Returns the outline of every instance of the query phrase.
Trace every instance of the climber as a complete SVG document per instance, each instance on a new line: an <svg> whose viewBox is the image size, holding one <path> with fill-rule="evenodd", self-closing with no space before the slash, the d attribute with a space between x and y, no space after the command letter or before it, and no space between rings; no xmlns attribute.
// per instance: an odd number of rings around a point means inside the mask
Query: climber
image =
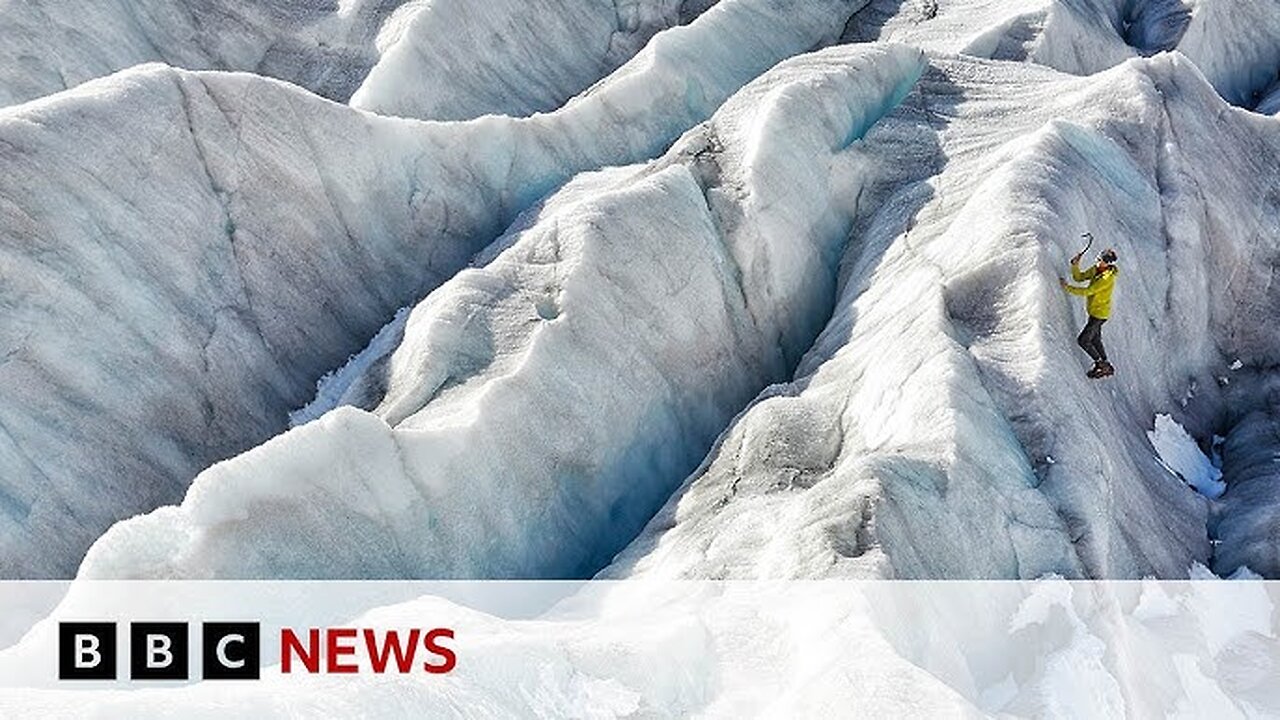
<svg viewBox="0 0 1280 720"><path fill-rule="evenodd" d="M1117 256L1113 248L1101 252L1094 267L1082 271L1078 265L1084 253L1077 254L1071 261L1072 278L1076 281L1089 283L1084 287L1073 286L1060 276L1060 285L1069 293L1085 297L1088 320L1076 341L1094 361L1094 367L1087 372L1088 378L1100 378L1114 375L1114 368L1108 361L1101 335L1101 328L1110 315L1112 295L1118 270L1116 263Z"/></svg>

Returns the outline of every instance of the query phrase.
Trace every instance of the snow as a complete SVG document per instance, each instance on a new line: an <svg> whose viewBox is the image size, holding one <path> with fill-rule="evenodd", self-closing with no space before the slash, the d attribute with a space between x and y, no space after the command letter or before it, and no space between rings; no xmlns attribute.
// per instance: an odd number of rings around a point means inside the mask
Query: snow
<svg viewBox="0 0 1280 720"><path fill-rule="evenodd" d="M1159 457L1168 470L1201 494L1209 498L1217 498L1225 491L1226 485L1222 480L1222 473L1202 451L1196 441L1168 414L1157 414L1153 430L1148 431L1148 436Z"/></svg>
<svg viewBox="0 0 1280 720"><path fill-rule="evenodd" d="M0 457L6 470L0 481L0 577L69 576L87 547L111 522L177 499L196 472L282 432L288 412L306 403L317 380L358 352L400 308L416 301L461 269L525 210L580 172L652 158L767 67L818 44L853 8L833 0L788 9L763 0L737 0L659 37L596 89L553 113L522 119L487 117L466 123L424 123L380 117L327 102L292 86L246 75L182 72L156 65L144 66L0 113L0 143L14 149L0 157L2 306L0 388Z"/></svg>

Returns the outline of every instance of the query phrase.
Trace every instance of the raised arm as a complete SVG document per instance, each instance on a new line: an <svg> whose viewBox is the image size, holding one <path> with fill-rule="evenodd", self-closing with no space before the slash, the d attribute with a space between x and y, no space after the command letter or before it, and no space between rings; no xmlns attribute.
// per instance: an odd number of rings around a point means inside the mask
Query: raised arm
<svg viewBox="0 0 1280 720"><path fill-rule="evenodd" d="M1083 271L1079 268L1079 256L1072 259L1071 266L1072 277L1075 281L1080 282L1091 280L1096 275L1096 268L1091 267Z"/></svg>
<svg viewBox="0 0 1280 720"><path fill-rule="evenodd" d="M1113 287L1115 282L1115 273L1111 272L1106 274L1101 278L1084 287L1077 287L1068 285L1064 285L1065 290L1072 294L1086 297L1106 291Z"/></svg>

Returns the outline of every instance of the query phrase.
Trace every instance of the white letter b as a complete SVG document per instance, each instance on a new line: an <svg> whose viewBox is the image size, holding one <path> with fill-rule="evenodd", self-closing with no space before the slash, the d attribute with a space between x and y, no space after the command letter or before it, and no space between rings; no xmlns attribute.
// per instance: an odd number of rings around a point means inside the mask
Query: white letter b
<svg viewBox="0 0 1280 720"><path fill-rule="evenodd" d="M170 638L164 635L147 635L147 658L146 662L148 668L163 668L172 665L174 657L171 648L172 642Z"/></svg>
<svg viewBox="0 0 1280 720"><path fill-rule="evenodd" d="M102 658L99 649L99 639L92 635L76 635L76 647L75 668L90 668L97 667L101 662Z"/></svg>

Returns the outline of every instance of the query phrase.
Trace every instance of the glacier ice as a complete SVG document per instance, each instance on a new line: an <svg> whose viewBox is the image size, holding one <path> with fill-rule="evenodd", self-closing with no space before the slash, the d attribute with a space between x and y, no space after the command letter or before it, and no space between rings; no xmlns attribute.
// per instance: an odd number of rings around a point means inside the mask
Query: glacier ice
<svg viewBox="0 0 1280 720"><path fill-rule="evenodd" d="M120 525L93 547L81 570L83 576L174 577L574 577L593 572L634 535L680 479L695 467L732 414L765 385L783 379L818 332L834 290L839 249L850 228L849 189L843 183L845 148L906 94L924 65L920 51L902 46L851 46L787 61L748 86L655 165L581 176L535 213L489 264L459 273L409 314L400 344L373 379L352 383L354 397L373 414L346 407L197 477L184 503ZM830 153L831 177L812 174L810 163Z"/></svg>
<svg viewBox="0 0 1280 720"><path fill-rule="evenodd" d="M345 101L358 86L377 59L375 39L381 27L406 0L270 0L254 3L219 0L196 2L155 2L144 0L62 0L47 2L19 0L0 4L0 107L36 99L145 62L163 62L188 69L244 70L292 81L330 98Z"/></svg>
<svg viewBox="0 0 1280 720"><path fill-rule="evenodd" d="M674 0L486 0L483 4L465 0L438 1L409 7L406 18L384 42L385 50L351 99L352 106L388 115L440 120L464 120L490 113L521 115L553 110L635 55L656 32L679 24L684 3Z"/></svg>
<svg viewBox="0 0 1280 720"><path fill-rule="evenodd" d="M576 383L592 393L540 401L491 400L502 381L539 376L527 324L558 323L564 310L553 283L535 273L516 283L505 269L512 256L547 257L530 249L543 221L557 233L594 202L617 190L615 173L661 177L683 153L706 184L715 227L727 236L752 324L794 331L772 371L717 371L762 386L793 365L814 332L794 319L824 316L813 299L780 320L768 316L790 306L775 290L790 283L828 294L800 255L758 256L807 222L838 238L851 230L834 317L801 364L794 383L771 388L731 425L703 466L606 576L651 572L681 577L874 576L922 577L1177 576L1210 554L1206 505L1165 470L1130 417L1148 416L1197 377L1206 388L1223 357L1272 357L1278 340L1259 329L1272 301L1253 295L1245 275L1226 297L1210 293L1207 281L1257 244L1258 232L1214 232L1249 194L1239 168L1207 168L1193 160L1207 150L1166 142L1180 134L1200 136L1205 117L1217 118L1218 142L1273 154L1276 134L1220 100L1191 64L1175 55L1132 61L1100 75L1077 79L1025 64L991 74L992 63L940 55L904 100L895 81L871 94L854 93L835 130L827 190L802 185L814 152L794 143L805 122L829 123L805 99L762 80L741 91L708 126L691 132L662 163L642 171L624 168L565 187L485 267L463 273L413 311L399 347L346 397L378 418L348 408L205 474L181 506L123 524L100 540L81 570L87 576L439 575L562 576L599 566L598 547L614 548L641 513L619 517L617 490L565 496L547 492L613 476L642 507L665 494L678 468L694 463L709 436L695 429L673 462L630 457L601 438L562 447L562 431L533 441L502 418L510 406L533 418L549 404L561 406L531 428L604 404L614 442L672 449L670 436L626 419L613 384ZM1046 282L1084 226L1113 241L1140 272L1121 299L1137 309L1113 322L1117 357L1134 358L1117 397L1084 380L1071 342L1079 311ZM359 541L326 541L323 520L357 503L318 501L351 485L370 488L375 500L360 503ZM679 219L692 176L641 201ZM355 467L338 459L378 444L390 458ZM622 469L556 475L559 462L577 466L585 448L590 466ZM820 78L842 66L837 54L808 59ZM717 404L711 428L736 409L741 387ZM481 448L480 457L506 454L506 465L478 463L458 448ZM290 494L306 496L305 512L280 513ZM515 493L500 483L504 468L527 483ZM806 188L786 203L767 199L782 188ZM528 397L543 397L563 382L535 385ZM326 443L338 448L329 461L316 460ZM793 61L765 78L786 78ZM570 347L593 347L585 332ZM640 232L609 225L605 235ZM310 554L289 542L306 536ZM324 492L279 489L298 483Z"/></svg>
<svg viewBox="0 0 1280 720"><path fill-rule="evenodd" d="M1229 489L1213 519L1218 543L1213 560L1213 569L1219 574L1225 576L1244 568L1272 579L1280 577L1280 423L1276 420L1274 401L1270 409L1256 409L1241 418L1227 435L1223 448L1223 478Z"/></svg>
<svg viewBox="0 0 1280 720"><path fill-rule="evenodd" d="M538 2L438 0L429 3L383 0L236 3L220 1L199 3L61 2L55 4L13 2L0 6L0 107L36 99L145 62L163 62L183 69L248 71L293 82L331 99L385 114L436 120L468 119L489 113L520 115L552 110L635 55L657 31L694 19L704 8L700 3L671 0L542 0Z"/></svg>
<svg viewBox="0 0 1280 720"><path fill-rule="evenodd" d="M1222 480L1222 473L1203 452L1182 426L1168 414L1158 414L1154 420L1154 429L1147 432L1153 446L1166 467L1198 492L1212 499L1220 496L1225 489L1225 484Z"/></svg>
<svg viewBox="0 0 1280 720"><path fill-rule="evenodd" d="M865 140L868 195L879 198L855 224L835 315L790 384L767 393L724 434L716 451L607 574L712 577L842 574L907 577L1037 576L1046 572L1107 577L1184 576L1189 559L1208 559L1207 505L1158 464L1140 428L1194 379L1213 389L1212 372L1236 356L1275 357L1280 342L1267 318L1278 308L1267 265L1242 259L1275 252L1276 209L1247 200L1262 195L1268 179L1251 169L1280 150L1280 127L1225 105L1184 57L1140 59L1083 80L1006 67L993 76L989 64L941 59L901 107L874 127ZM1108 339L1120 371L1113 383L1089 383L1072 338L1084 319L1051 281L1085 228L1117 247L1129 279L1116 296L1126 311L1111 320ZM939 124L938 175L893 167L928 118ZM1210 389L1198 398L1207 416L1224 402ZM821 444L808 440L814 427L835 435Z"/></svg>
<svg viewBox="0 0 1280 720"><path fill-rule="evenodd" d="M1280 5L1269 2L1239 2L1235 0L918 0L914 2L875 0L852 17L842 36L846 41L898 41L940 52L961 53L978 57L1042 64L1064 72L1086 75L1103 71L1131 58L1175 49L1189 57L1229 102L1253 109L1280 73L1280 53L1274 39L1280 31Z"/></svg>
<svg viewBox="0 0 1280 720"><path fill-rule="evenodd" d="M828 714L854 707L896 715L1202 715L1227 706L1258 715L1280 712L1274 607L1258 577L1280 578L1280 396L1277 392L1280 122L1280 4L1266 0L536 0L210 3L0 3L0 516L0 577L78 576L69 599L94 593L93 578L338 577L597 577L596 598L527 622L503 620L436 600L372 610L368 622L397 624L436 613L482 629L473 667L443 683L324 678L298 692L271 677L252 691L278 715L359 707L393 712L407 701L498 713L562 715L584 704L605 714ZM1123 276L1105 336L1119 375L1094 383L1074 342L1084 310L1054 283L1085 229L1120 252ZM181 699L210 714L226 710L218 689L199 684L170 691L0 691L0 714L77 716L87 698L120 715ZM742 579L1191 578L1191 583L1077 584L1043 580L911 596L911 583L735 582ZM70 602L0 658L0 677L30 672L30 650ZM785 646L742 643L743 618L798 641ZM178 70L143 60L272 76Z"/></svg>
<svg viewBox="0 0 1280 720"><path fill-rule="evenodd" d="M0 577L71 575L85 548L111 522L178 498L195 472L284 430L286 413L303 405L313 382L357 351L398 309L418 299L463 267L519 214L579 172L649 159L714 110L734 91L780 60L815 46L855 8L840 0L793 4L774 0L736 0L660 36L604 82L558 111L529 118L485 117L466 123L424 123L375 115L322 100L291 85L241 74L191 73L156 65L144 66L0 112L0 251L3 255L0 396Z"/></svg>
<svg viewBox="0 0 1280 720"><path fill-rule="evenodd" d="M143 66L0 112L0 248L5 282L0 287L0 575L66 575L109 523L178 499L199 470L277 437L204 473L183 504L119 526L102 540L85 574L578 575L602 567L691 471L695 471L607 575L925 577L1182 576L1193 561L1224 569L1212 546L1258 547L1254 504L1197 498L1159 465L1142 428L1167 412L1197 437L1228 433L1252 412L1270 413L1258 381L1226 364L1268 367L1276 356L1269 263L1276 220L1265 171L1275 154L1274 121L1225 104L1268 110L1277 65L1275 4L1249 2L768 0L492 3L483 13L443 0L431 4L353 3L257 8L258 31L219 36L242 54L165 61L290 76L254 59L271 32L298 33L319 47L342 35L375 72L289 49L301 66L365 83L349 108L264 78ZM1108 342L1133 363L1108 385L1084 384L1071 338L1082 316L1050 281L1084 227L1121 248L1130 313L1108 324ZM355 507L365 529L309 549L297 538ZM271 517L284 515L298 530L242 553ZM860 58L910 54L926 50L923 73ZM129 13L106 4L94 11L108 36ZM699 283L660 290L652 284L696 267ZM360 108L420 117L477 118L464 123L384 117ZM88 64L69 86L127 62ZM834 43L841 49L796 58L747 85L778 62ZM28 45L37 34L21 19L10 27ZM723 314L705 312L707 293L723 297ZM463 556L445 560L447 543L469 545ZM677 265L657 249L680 241Z"/></svg>

